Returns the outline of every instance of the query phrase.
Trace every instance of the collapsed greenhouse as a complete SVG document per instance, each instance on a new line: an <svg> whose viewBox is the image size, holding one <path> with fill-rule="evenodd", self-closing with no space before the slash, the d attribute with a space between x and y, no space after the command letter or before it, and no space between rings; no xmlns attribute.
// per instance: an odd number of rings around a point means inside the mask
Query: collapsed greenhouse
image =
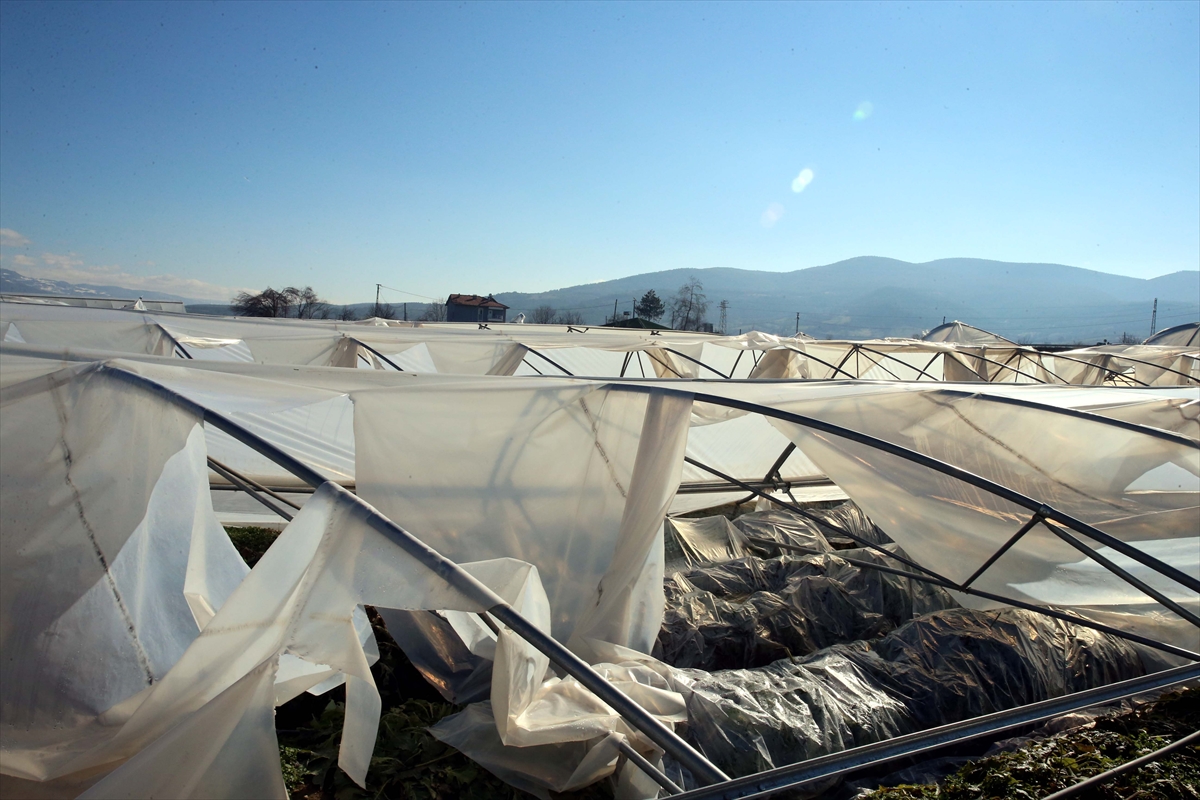
<svg viewBox="0 0 1200 800"><path fill-rule="evenodd" d="M738 336L546 326L418 325L197 317L173 312L0 303L0 503L1 789L7 797L285 797L273 710L305 693L345 692L339 766L359 785L366 781L382 706L370 667L379 653L364 607L378 609L389 633L430 683L464 710L437 723L432 733L506 781L541 797L608 779L618 797L739 797L838 777L855 768L1200 677L1200 352L1181 344L1048 353L1002 342L827 342L754 333ZM253 570L240 558L222 527L248 506L283 530Z"/></svg>

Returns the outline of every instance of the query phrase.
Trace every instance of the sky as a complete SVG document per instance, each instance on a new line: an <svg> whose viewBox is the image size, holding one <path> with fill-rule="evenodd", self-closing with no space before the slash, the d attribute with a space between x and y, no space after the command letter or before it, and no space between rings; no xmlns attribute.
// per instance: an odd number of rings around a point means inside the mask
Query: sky
<svg viewBox="0 0 1200 800"><path fill-rule="evenodd" d="M596 3L28 3L0 2L0 265L31 276L136 287L224 301L236 290L309 284L332 302L368 302L381 282L386 300L552 289L664 269L726 267L784 272L869 254L917 262L952 257L1063 264L1146 278L1200 267L1200 3Z"/></svg>

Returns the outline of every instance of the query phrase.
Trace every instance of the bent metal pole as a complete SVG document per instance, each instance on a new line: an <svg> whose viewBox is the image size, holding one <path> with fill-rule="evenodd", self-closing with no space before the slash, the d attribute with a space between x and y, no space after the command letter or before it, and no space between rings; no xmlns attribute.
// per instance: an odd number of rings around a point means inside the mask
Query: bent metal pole
<svg viewBox="0 0 1200 800"><path fill-rule="evenodd" d="M1068 622L1132 641L1200 663L1200 654L1172 645L1049 607L1038 605L956 584L950 581L854 558L839 552L836 557L860 568L883 572L980 597ZM814 555L826 555L814 549L753 536L746 536L747 541L784 550L798 551Z"/></svg>
<svg viewBox="0 0 1200 800"><path fill-rule="evenodd" d="M407 554L484 608L606 703L659 747L685 766L700 780L710 784L728 781L729 777L663 723L602 677L588 664L514 610L499 596L473 576L383 515L367 503L326 478L318 472L230 419L148 378L116 367L100 365L101 373L157 396L182 408L253 449L315 488L327 482L347 501L363 506L368 525L404 550Z"/></svg>
<svg viewBox="0 0 1200 800"><path fill-rule="evenodd" d="M1200 593L1200 580L1077 518L996 482L925 454L871 435L818 419L760 404L717 395L688 391L695 401L759 414L810 429L817 430L870 447L946 475L986 491L1013 504L1041 514L1043 518L1059 523L1138 562L1194 592ZM651 387L634 383L613 382L609 385L612 390L635 392L677 392L681 390ZM1188 440L1188 446L1200 448L1200 444Z"/></svg>
<svg viewBox="0 0 1200 800"><path fill-rule="evenodd" d="M925 756L951 745L987 737L996 737L1005 732L1086 708L1195 680L1200 676L1200 664L1190 664L1111 684L880 741L824 755L739 778L723 784L694 790L675 796L681 800L736 800L764 797L783 790L819 780L824 780L909 757Z"/></svg>

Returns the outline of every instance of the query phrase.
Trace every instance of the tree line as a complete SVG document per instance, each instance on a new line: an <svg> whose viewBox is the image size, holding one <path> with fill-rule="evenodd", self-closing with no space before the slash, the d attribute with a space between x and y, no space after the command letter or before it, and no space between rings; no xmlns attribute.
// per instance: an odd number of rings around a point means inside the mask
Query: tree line
<svg viewBox="0 0 1200 800"><path fill-rule="evenodd" d="M231 310L238 316L313 319L357 320L359 316L351 306L332 304L323 300L311 286L301 288L289 286L279 290L269 287L259 293L241 292L231 300ZM669 327L678 330L700 330L705 324L709 304L702 283L693 276L681 286L674 296L665 302L651 289L633 304L635 316L654 323L669 317ZM541 305L531 311L527 321L536 324L582 325L584 316L577 310L557 310L549 305ZM424 305L417 321L446 321L445 301L435 301ZM371 316L384 319L399 319L400 311L391 303L375 303Z"/></svg>
<svg viewBox="0 0 1200 800"><path fill-rule="evenodd" d="M652 290L647 291L642 297L634 302L634 313L636 317L653 322L669 318L669 327L678 330L698 330L705 325L709 304L702 283L693 276L682 285L675 295L665 302ZM528 321L535 324L583 324L582 314L573 310L557 310L551 305L541 305L530 312Z"/></svg>
<svg viewBox="0 0 1200 800"><path fill-rule="evenodd" d="M241 291L230 302L231 311L238 316L266 318L329 319L353 322L361 317L352 306L332 304L322 299L310 285L302 288L288 286L278 290L271 287L256 293ZM426 304L417 319L421 321L446 321L445 301L435 301ZM375 303L367 316L385 319L399 319L402 313L395 305L388 303Z"/></svg>

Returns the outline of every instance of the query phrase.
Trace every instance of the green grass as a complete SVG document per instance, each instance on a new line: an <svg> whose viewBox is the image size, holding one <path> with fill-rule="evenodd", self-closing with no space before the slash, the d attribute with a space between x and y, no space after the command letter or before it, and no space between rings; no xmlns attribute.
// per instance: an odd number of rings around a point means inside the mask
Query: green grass
<svg viewBox="0 0 1200 800"><path fill-rule="evenodd" d="M294 744L280 747L285 779L292 797L331 798L338 800L364 800L368 798L410 798L414 800L523 798L528 796L507 785L454 749L436 740L426 729L444 717L461 709L451 704L417 700L407 700L383 712L365 790L357 786L336 766L344 713L344 704L331 702L307 729L287 735Z"/></svg>
<svg viewBox="0 0 1200 800"><path fill-rule="evenodd" d="M1125 714L1098 718L1093 726L1026 743L1021 749L984 758L966 765L939 784L899 786L881 789L869 795L870 800L1017 800L1036 800L1158 749L1200 728L1200 687L1163 695L1155 705ZM1197 800L1200 796L1200 748L1192 747L1178 750L1163 759L1117 777L1079 797L1095 800Z"/></svg>
<svg viewBox="0 0 1200 800"><path fill-rule="evenodd" d="M236 549L249 566L253 567L279 535L280 532L272 529L255 526L245 526L241 527L227 526L226 530Z"/></svg>

